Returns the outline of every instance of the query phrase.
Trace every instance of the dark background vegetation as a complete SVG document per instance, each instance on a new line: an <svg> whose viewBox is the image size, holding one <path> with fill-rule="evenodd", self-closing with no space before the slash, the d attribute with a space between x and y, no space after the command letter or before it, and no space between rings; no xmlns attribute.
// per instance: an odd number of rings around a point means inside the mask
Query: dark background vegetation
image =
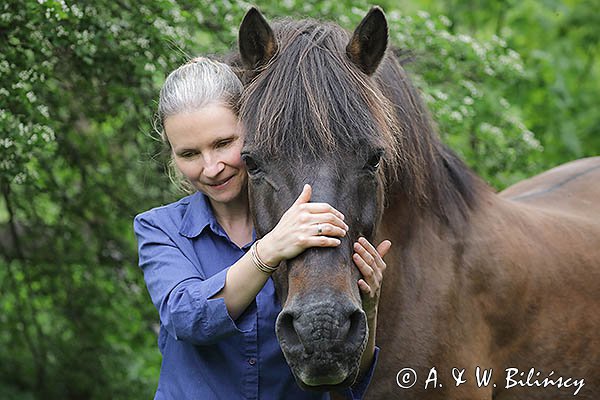
<svg viewBox="0 0 600 400"><path fill-rule="evenodd" d="M7 0L0 7L0 399L147 399L153 396L161 360L156 345L157 315L147 294L137 263L136 247L131 225L134 214L178 198L164 173L159 143L153 139L152 125L158 91L167 73L193 55L220 54L235 46L237 28L250 4L244 1L106 0L85 1L49 0ZM429 0L381 1L391 25L391 42L411 59L408 69L423 92L444 140L497 190L562 162L600 153L600 44L599 0ZM352 30L372 4L362 0L267 0L258 4L268 19L290 16L330 19Z"/></svg>

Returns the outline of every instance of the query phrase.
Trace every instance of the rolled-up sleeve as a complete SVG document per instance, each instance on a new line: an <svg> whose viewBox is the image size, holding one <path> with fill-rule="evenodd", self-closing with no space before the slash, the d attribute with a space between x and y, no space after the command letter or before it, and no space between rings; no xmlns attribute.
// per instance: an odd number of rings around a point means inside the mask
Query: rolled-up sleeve
<svg viewBox="0 0 600 400"><path fill-rule="evenodd" d="M175 339L189 342L198 345L208 345L235 333L243 332L230 317L222 298L211 298L225 286L227 269L205 279L201 271L168 234L152 221L151 215L144 213L134 218L134 230L138 243L139 265L143 272L145 281L152 300L159 313L162 324Z"/></svg>

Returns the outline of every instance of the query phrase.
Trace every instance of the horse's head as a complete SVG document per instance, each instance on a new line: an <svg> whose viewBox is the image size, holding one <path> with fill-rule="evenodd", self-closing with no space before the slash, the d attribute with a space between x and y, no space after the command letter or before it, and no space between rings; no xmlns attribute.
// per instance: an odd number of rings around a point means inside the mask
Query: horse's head
<svg viewBox="0 0 600 400"><path fill-rule="evenodd" d="M374 7L351 35L337 26L310 21L284 21L270 26L255 8L249 11L240 28L239 46L242 61L255 75L244 96L240 114L246 130L245 145L242 153L248 168L250 201L258 237L273 229L307 182L313 187L312 201L329 203L345 215L349 231L338 248L313 248L284 263L273 277L283 306L275 327L282 350L301 387L320 390L349 386L356 379L360 360L368 338L367 323L357 283L360 274L352 259L354 241L361 235L372 241L383 209L384 176L383 168L394 160L395 137L389 104L370 77L384 56L387 44L387 25L382 10Z"/></svg>

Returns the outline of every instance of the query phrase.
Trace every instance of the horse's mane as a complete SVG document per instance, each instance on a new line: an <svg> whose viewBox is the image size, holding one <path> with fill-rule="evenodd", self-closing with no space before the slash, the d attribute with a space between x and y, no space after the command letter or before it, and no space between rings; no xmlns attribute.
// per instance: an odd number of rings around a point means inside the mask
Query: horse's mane
<svg viewBox="0 0 600 400"><path fill-rule="evenodd" d="M383 149L386 175L391 178L388 184L399 185L410 201L419 207L426 207L447 221L455 214L467 215L467 209L474 205L479 181L455 155L441 143L433 128L429 115L418 94L399 63L390 53L386 56L374 76L370 77L361 72L346 55L346 47L351 35L337 25L308 19L299 21L282 20L272 24L278 43L278 51L272 60L250 82L242 98L240 116L245 124L247 139L263 157L294 159L310 156L316 159L336 155L341 161L346 157L367 156L358 151L365 148L378 148Z"/></svg>
<svg viewBox="0 0 600 400"><path fill-rule="evenodd" d="M478 194L489 190L486 184L468 168L454 152L441 142L432 122L431 117L418 92L395 56L389 52L373 77L386 98L393 106L397 125L397 137L402 163L399 167L396 183L412 203L419 207L424 207L430 210L445 222L452 222L467 216L469 210L476 206Z"/></svg>

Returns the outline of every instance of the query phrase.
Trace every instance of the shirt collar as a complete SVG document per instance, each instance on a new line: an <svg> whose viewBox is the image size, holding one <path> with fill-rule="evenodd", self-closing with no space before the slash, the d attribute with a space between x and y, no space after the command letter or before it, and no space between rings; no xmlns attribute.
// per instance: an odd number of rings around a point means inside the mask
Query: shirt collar
<svg viewBox="0 0 600 400"><path fill-rule="evenodd" d="M188 238L193 238L199 235L203 231L206 226L214 226L218 225L214 216L212 209L208 200L204 194L200 192L197 192L189 197L189 203L183 216L179 232L182 235Z"/></svg>
<svg viewBox="0 0 600 400"><path fill-rule="evenodd" d="M216 234L227 238L227 235L216 219L209 201L205 194L197 192L187 198L188 203L187 208L183 216L179 232L183 236L191 239L200 235L207 226ZM252 231L252 241L243 248L248 248L256 239L256 232L254 228Z"/></svg>

